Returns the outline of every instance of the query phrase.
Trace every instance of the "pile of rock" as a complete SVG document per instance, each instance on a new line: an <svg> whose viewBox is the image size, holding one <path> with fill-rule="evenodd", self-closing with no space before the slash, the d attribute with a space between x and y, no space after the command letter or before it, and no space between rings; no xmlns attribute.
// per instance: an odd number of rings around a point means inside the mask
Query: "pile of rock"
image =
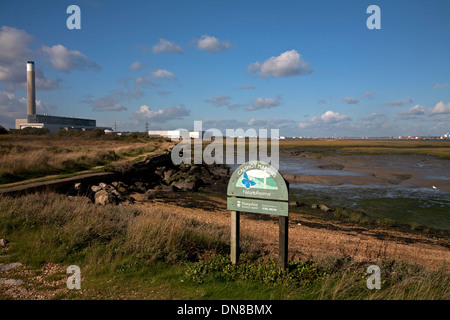
<svg viewBox="0 0 450 320"><path fill-rule="evenodd" d="M91 190L93 197L94 202L101 205L112 204L117 204L123 202L130 203L135 202L133 198L129 196L129 186L121 182L112 182L111 184L101 183L98 185L91 186Z"/></svg>
<svg viewBox="0 0 450 320"><path fill-rule="evenodd" d="M97 204L104 205L108 204L131 203L135 201L132 195L137 193L144 194L146 199L151 199L163 195L168 192L187 191L197 191L200 187L225 185L228 181L229 169L220 165L211 166L203 165L190 165L182 164L178 166L170 165L157 167L152 173L148 173L144 175L123 177L126 182L120 181L113 182L110 184L102 183L90 187L89 191L91 199ZM74 188L81 190L79 185Z"/></svg>

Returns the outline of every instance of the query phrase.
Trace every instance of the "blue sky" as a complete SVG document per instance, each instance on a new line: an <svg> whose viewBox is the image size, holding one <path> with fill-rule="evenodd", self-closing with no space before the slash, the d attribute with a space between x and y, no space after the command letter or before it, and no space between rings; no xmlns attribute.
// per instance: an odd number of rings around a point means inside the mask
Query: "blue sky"
<svg viewBox="0 0 450 320"><path fill-rule="evenodd" d="M313 1L101 1L33 1L7 0L0 3L0 124L8 128L14 127L14 119L26 116L26 60L34 60L36 64L38 113L98 119L97 124L112 127L116 121L118 130L144 131L146 122L153 129L193 128L194 120L203 120L203 129L214 128L221 129L252 128L280 129L280 135L319 137L425 135L441 135L450 132L450 1L381 1L377 0ZM66 25L68 5L78 5L81 10L81 30L69 30ZM368 30L366 20L371 16L365 12L371 4L379 6L381 13L381 29Z"/></svg>

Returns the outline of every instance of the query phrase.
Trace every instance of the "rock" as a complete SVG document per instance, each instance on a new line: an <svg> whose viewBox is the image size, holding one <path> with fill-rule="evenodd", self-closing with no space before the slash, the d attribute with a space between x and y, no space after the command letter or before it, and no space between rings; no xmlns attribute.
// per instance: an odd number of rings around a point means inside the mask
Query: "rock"
<svg viewBox="0 0 450 320"><path fill-rule="evenodd" d="M0 246L2 247L6 247L6 245L7 245L9 241L5 239L0 239Z"/></svg>
<svg viewBox="0 0 450 320"><path fill-rule="evenodd" d="M174 186L172 185L167 185L169 186L165 185L167 186L162 186L161 191L166 192L174 192L175 190Z"/></svg>
<svg viewBox="0 0 450 320"><path fill-rule="evenodd" d="M164 177L163 177L165 182L168 183L169 183L169 182L172 177L172 175L174 171L171 169L168 170L164 172Z"/></svg>
<svg viewBox="0 0 450 320"><path fill-rule="evenodd" d="M4 265L1 265L0 263L0 272L3 272L20 267L23 265L22 263L18 262L14 263L12 263Z"/></svg>
<svg viewBox="0 0 450 320"><path fill-rule="evenodd" d="M95 193L95 204L105 205L108 204L116 204L117 202L116 196L109 192L105 190L101 190Z"/></svg>
<svg viewBox="0 0 450 320"><path fill-rule="evenodd" d="M91 186L91 190L95 193L101 190L102 188L100 186L94 185L95 186Z"/></svg>
<svg viewBox="0 0 450 320"><path fill-rule="evenodd" d="M312 204L311 207L311 209L317 209L318 208L317 204Z"/></svg>
<svg viewBox="0 0 450 320"><path fill-rule="evenodd" d="M116 188L119 188L122 183L123 182L115 181L111 183L112 186Z"/></svg>
<svg viewBox="0 0 450 320"><path fill-rule="evenodd" d="M194 175L201 174L202 171L200 167L198 166L191 166L191 167L188 172L189 175Z"/></svg>
<svg viewBox="0 0 450 320"><path fill-rule="evenodd" d="M334 210L330 208L324 204L320 204L319 208L321 208L319 209L326 212L330 212Z"/></svg>
<svg viewBox="0 0 450 320"><path fill-rule="evenodd" d="M150 200L156 197L158 192L159 191L154 189L150 189L146 191L145 196L146 199Z"/></svg>
<svg viewBox="0 0 450 320"><path fill-rule="evenodd" d="M138 191L143 193L146 192L147 188L148 185L142 182L138 181L139 182L135 182L134 185Z"/></svg>
<svg viewBox="0 0 450 320"><path fill-rule="evenodd" d="M290 206L301 207L309 206L306 203L300 202L299 201L293 202L293 201L289 203Z"/></svg>
<svg viewBox="0 0 450 320"><path fill-rule="evenodd" d="M26 283L22 280L20 280L5 278L0 278L0 285L1 285L17 286L22 285Z"/></svg>
<svg viewBox="0 0 450 320"><path fill-rule="evenodd" d="M194 190L195 186L195 182L184 180L186 181L178 181L172 184L175 188L185 191L189 191Z"/></svg>
<svg viewBox="0 0 450 320"><path fill-rule="evenodd" d="M77 191L81 190L81 183L75 183L74 185L74 189Z"/></svg>

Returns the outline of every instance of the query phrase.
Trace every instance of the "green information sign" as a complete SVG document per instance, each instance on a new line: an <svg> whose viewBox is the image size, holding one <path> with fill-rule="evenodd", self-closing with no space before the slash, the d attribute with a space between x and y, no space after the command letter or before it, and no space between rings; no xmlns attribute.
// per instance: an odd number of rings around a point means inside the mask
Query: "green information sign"
<svg viewBox="0 0 450 320"><path fill-rule="evenodd" d="M238 262L239 256L240 222L240 212L248 212L275 215L279 215L279 263L282 268L287 268L288 248L288 227L289 223L288 218L289 214L288 201L288 187L287 182L277 170L269 164L261 161L250 161L239 166L233 173L228 183L227 196L227 209L231 211L231 261L234 265Z"/></svg>
<svg viewBox="0 0 450 320"><path fill-rule="evenodd" d="M233 211L238 211L258 213L273 215L288 216L288 202L272 201L255 199L241 198L229 198L227 204L227 209Z"/></svg>
<svg viewBox="0 0 450 320"><path fill-rule="evenodd" d="M228 197L227 206L227 210L268 214L284 216L288 216L288 190L285 179L282 176L274 167L267 163L260 161L251 161L241 165L235 170L228 183L227 195Z"/></svg>

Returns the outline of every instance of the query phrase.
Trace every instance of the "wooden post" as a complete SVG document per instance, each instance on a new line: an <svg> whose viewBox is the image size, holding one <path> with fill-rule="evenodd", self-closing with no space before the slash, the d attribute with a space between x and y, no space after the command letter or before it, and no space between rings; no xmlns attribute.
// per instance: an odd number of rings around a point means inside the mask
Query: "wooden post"
<svg viewBox="0 0 450 320"><path fill-rule="evenodd" d="M284 216L280 216L279 219L279 266L284 269L286 269L288 265L288 226L289 222L288 217Z"/></svg>
<svg viewBox="0 0 450 320"><path fill-rule="evenodd" d="M231 260L232 264L236 264L238 262L239 258L239 248L240 226L240 212L236 211L231 211Z"/></svg>

